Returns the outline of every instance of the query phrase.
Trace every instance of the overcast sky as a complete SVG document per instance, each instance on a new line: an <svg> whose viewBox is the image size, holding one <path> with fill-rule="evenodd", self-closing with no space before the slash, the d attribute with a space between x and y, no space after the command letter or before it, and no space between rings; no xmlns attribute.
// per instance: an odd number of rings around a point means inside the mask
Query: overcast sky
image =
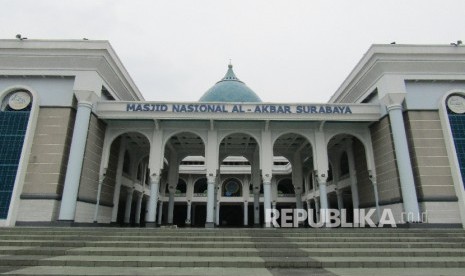
<svg viewBox="0 0 465 276"><path fill-rule="evenodd" d="M119 1L113 0L45 1L0 0L0 38L14 38L17 32L30 39L88 39L109 40L146 100L163 101L197 101L205 91L224 76L230 58L233 64L236 75L267 102L326 102L336 90L372 44L396 42L400 44L448 44L459 39L465 40L465 0L393 0L389 1L383 0L289 0L285 1L265 0L221 0Z"/></svg>

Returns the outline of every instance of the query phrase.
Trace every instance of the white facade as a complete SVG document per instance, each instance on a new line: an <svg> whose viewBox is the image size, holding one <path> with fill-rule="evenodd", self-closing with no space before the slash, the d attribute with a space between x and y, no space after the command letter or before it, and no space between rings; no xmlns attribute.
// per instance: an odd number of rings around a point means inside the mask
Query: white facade
<svg viewBox="0 0 465 276"><path fill-rule="evenodd" d="M366 209L376 209L374 221L384 209L390 208L399 224L410 224L458 226L465 221L464 187L460 167L461 160L459 139L461 98L465 93L465 48L452 46L410 45L373 45L327 104L303 103L219 102L149 102L145 101L109 44L104 41L29 41L1 40L0 45L0 97L5 126L11 126L22 111L29 118L13 184L4 189L0 202L11 196L0 220L1 226L102 223L151 226L162 224L205 227L226 226L263 226L264 210L272 208L310 208L318 214L321 209ZM23 110L13 110L8 101L19 91L28 92L33 102ZM450 96L458 96L454 103L457 109L447 107ZM5 143L8 134L0 133L0 143Z"/></svg>

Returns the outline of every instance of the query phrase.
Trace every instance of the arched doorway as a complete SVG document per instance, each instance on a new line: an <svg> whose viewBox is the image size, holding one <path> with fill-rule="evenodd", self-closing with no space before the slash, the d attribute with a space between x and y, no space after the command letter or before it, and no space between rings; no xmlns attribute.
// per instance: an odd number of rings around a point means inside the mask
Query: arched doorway
<svg viewBox="0 0 465 276"><path fill-rule="evenodd" d="M221 207L219 215L219 225L225 227L239 227L244 225L243 217L243 204L241 204L243 195L242 190L242 184L240 180L236 178L229 178L222 182L221 192L221 196L225 199ZM235 198L238 201L234 201Z"/></svg>
<svg viewBox="0 0 465 276"><path fill-rule="evenodd" d="M106 203L111 202L113 206L111 222L118 225L137 226L145 224L145 218L148 196L146 192L149 187L149 178L148 165L149 159L147 154L150 150L150 142L144 134L137 132L128 132L118 136L112 143L110 147L108 166L102 188L100 202Z"/></svg>
<svg viewBox="0 0 465 276"><path fill-rule="evenodd" d="M192 162L198 162L204 164L205 156L205 145L203 139L197 134L192 132L184 131L171 135L165 144L165 157L167 161L166 176L168 186L165 194L168 202L167 207L167 224L173 224L181 227L184 226L187 218L188 201L187 192L187 184L185 180L180 177L180 167L184 159L185 160L195 160ZM195 207L195 213L200 213L198 209ZM190 215L192 215L193 210L191 210Z"/></svg>
<svg viewBox="0 0 465 276"><path fill-rule="evenodd" d="M220 192L217 204L216 224L227 227L233 226L237 227L242 226L249 226L251 222L258 225L260 222L260 195L261 179L259 159L259 144L255 138L251 135L246 133L231 133L222 139L219 146L220 166L220 177L223 181L219 183L220 187ZM243 185L244 178L247 183L244 190ZM249 182L252 187L252 193L249 188Z"/></svg>

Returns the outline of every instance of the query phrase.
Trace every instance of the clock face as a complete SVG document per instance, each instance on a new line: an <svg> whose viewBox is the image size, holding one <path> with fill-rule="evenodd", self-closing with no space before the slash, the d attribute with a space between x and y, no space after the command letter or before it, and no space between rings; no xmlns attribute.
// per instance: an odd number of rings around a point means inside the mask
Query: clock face
<svg viewBox="0 0 465 276"><path fill-rule="evenodd" d="M16 92L9 97L8 103L9 107L15 110L21 110L25 108L29 105L31 101L31 97L30 96L27 92L21 91L17 92Z"/></svg>

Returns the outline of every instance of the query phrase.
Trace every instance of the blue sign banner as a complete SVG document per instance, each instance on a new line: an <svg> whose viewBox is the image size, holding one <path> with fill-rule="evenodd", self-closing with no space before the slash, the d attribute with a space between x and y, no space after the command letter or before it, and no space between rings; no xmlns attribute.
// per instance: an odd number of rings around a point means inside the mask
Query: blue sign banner
<svg viewBox="0 0 465 276"><path fill-rule="evenodd" d="M255 105L251 104L184 104L145 103L128 103L126 106L126 111L131 112L161 112L184 113L250 113L273 114L336 114L352 114L351 106L345 105L289 105L259 104Z"/></svg>

